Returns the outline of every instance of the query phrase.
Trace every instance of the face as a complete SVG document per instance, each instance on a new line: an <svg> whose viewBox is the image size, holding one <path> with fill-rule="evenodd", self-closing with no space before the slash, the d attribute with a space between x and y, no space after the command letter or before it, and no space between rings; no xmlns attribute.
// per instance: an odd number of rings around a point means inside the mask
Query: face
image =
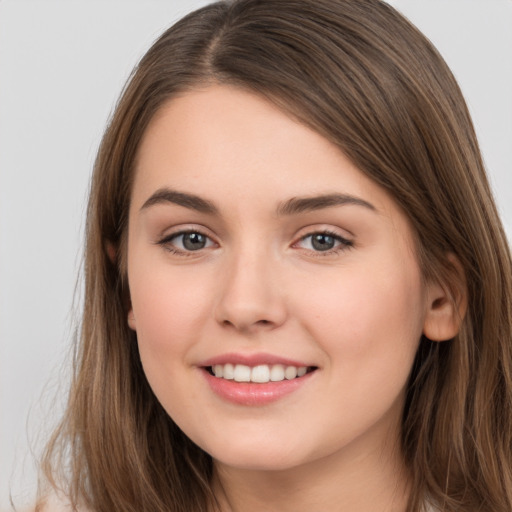
<svg viewBox="0 0 512 512"><path fill-rule="evenodd" d="M156 115L145 133L138 156L129 216L128 276L132 307L127 320L136 333L143 367L155 395L179 427L221 465L249 469L286 469L322 460L344 460L356 451L377 452L397 432L404 396L404 390L427 314L427 293L413 249L413 235L406 217L388 195L360 171L334 145L255 94L227 86L192 91L170 100Z"/></svg>

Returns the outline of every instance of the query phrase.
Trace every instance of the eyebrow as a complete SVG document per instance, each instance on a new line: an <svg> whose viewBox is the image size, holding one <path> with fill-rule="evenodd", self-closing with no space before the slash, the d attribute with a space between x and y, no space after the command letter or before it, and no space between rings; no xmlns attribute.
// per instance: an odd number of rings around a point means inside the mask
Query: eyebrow
<svg viewBox="0 0 512 512"><path fill-rule="evenodd" d="M343 194L334 193L310 197L295 197L290 199L278 206L277 213L282 216L292 215L307 212L328 208L336 206L351 205L361 206L376 212L377 210L374 205L364 200L354 196Z"/></svg>
<svg viewBox="0 0 512 512"><path fill-rule="evenodd" d="M218 215L218 208L211 202L198 196L169 189L170 188L161 188L151 195L145 202L141 208L142 211L154 205L170 203L179 205L205 214Z"/></svg>
<svg viewBox="0 0 512 512"><path fill-rule="evenodd" d="M377 210L372 204L360 198L351 195L334 193L308 197L294 197L278 205L276 212L278 216L286 216L338 206L349 205L361 206L376 212ZM220 210L210 201L202 198L196 195L177 191L167 188L161 188L151 195L141 207L141 211L154 205L170 203L174 204L203 213L213 215L218 215Z"/></svg>

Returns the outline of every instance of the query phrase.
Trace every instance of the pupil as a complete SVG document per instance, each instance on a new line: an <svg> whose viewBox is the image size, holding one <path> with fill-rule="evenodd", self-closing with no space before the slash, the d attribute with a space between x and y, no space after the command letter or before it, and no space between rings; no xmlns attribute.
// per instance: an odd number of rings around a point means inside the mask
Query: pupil
<svg viewBox="0 0 512 512"><path fill-rule="evenodd" d="M317 234L312 237L312 245L314 249L320 251L324 251L332 249L334 246L335 241L333 237L328 235L322 234Z"/></svg>
<svg viewBox="0 0 512 512"><path fill-rule="evenodd" d="M198 233L188 233L183 235L183 246L188 250L198 250L204 248L206 241L206 237Z"/></svg>

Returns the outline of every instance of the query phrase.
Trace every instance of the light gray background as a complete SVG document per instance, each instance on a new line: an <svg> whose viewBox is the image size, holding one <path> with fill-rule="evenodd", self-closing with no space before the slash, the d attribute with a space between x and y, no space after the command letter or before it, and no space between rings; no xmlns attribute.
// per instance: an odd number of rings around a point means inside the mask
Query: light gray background
<svg viewBox="0 0 512 512"><path fill-rule="evenodd" d="M79 263L86 192L93 160L106 121L125 80L133 66L150 44L167 26L187 12L208 2L201 0L58 0L0 0L0 510L9 510L9 488L21 508L32 501L36 484L34 467L29 446L39 449L50 424L58 417L61 405L52 401L60 384L65 390L66 372L61 367L68 351L73 315L71 306ZM453 69L468 100L498 203L510 238L512 234L512 0L395 0L390 2L397 7L431 38Z"/></svg>

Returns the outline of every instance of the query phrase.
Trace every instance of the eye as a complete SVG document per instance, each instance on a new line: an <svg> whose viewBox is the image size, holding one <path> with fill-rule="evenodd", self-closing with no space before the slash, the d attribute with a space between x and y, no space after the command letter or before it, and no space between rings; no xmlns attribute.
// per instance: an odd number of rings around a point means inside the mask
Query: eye
<svg viewBox="0 0 512 512"><path fill-rule="evenodd" d="M214 242L209 237L198 231L183 231L178 233L174 233L163 238L158 244L163 246L171 252L180 253L184 253L197 251L214 246Z"/></svg>
<svg viewBox="0 0 512 512"><path fill-rule="evenodd" d="M319 232L311 233L303 237L297 242L296 246L305 249L317 252L323 252L328 253L337 252L353 246L353 242L346 239L337 234L329 232L323 231Z"/></svg>

